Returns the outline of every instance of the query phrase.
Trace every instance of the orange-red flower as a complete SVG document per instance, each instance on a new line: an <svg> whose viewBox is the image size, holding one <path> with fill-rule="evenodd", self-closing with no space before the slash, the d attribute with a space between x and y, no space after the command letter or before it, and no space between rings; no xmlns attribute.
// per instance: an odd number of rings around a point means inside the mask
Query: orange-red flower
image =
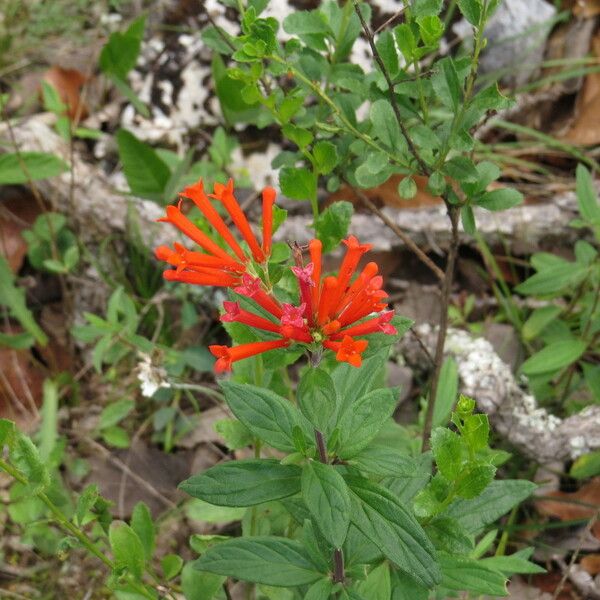
<svg viewBox="0 0 600 600"><path fill-rule="evenodd" d="M310 261L304 265L301 252L296 253L296 265L291 268L298 284L299 300L298 305L280 302L274 295L268 280L268 261L272 248L273 208L276 191L266 187L262 195L262 240L260 244L234 195L232 180L225 185L215 183L214 194L205 195L202 181L185 189L181 196L191 199L203 214L221 240L221 246L181 213L181 205L168 207L166 217L161 220L170 222L202 248L204 252L192 251L177 243L171 248L163 245L156 249L156 257L174 267L164 272L165 279L203 285L231 287L235 293L249 298L268 314L256 314L250 309L242 308L238 302L226 301L221 321L236 322L279 337L271 340L249 343L232 347L216 345L208 347L216 358L215 371L229 371L234 362L268 351L280 349L295 343L304 344L313 350L319 347L332 350L338 360L357 367L362 364L362 355L369 343L367 339L356 339L376 333L395 334L396 330L391 322L395 312L387 310L386 294L377 264L371 261L357 272L360 261L371 246L362 244L353 235L344 240L346 251L337 274L324 276L322 270L322 243L314 238L308 245ZM237 240L209 198L214 198L222 203L243 241Z"/></svg>
<svg viewBox="0 0 600 600"><path fill-rule="evenodd" d="M259 244L246 217L234 196L233 181L229 180L227 185L215 184L214 193L209 196L221 201L243 240L250 250L250 255L245 251L210 200L204 189L203 181L199 180L196 184L186 187L182 193L179 204L166 207L166 216L158 220L164 222L169 222L202 248L203 252L191 251L176 242L173 249L161 245L155 252L157 258L176 268L175 272L168 270L164 272L165 279L203 285L231 287L240 284L239 277L248 271L248 266L252 259L258 263L263 264L267 261L271 253L272 243L273 209L276 193L273 188L266 188L263 192L263 209L262 248ZM212 228L223 246L194 224L181 210L184 197L190 199L196 205ZM189 274L192 272L203 273L203 277Z"/></svg>

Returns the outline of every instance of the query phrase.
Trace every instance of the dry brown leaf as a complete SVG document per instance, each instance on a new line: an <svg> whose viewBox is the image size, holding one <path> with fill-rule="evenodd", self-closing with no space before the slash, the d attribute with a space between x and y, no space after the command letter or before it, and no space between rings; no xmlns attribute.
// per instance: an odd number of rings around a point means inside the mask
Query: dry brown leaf
<svg viewBox="0 0 600 600"><path fill-rule="evenodd" d="M600 143L600 73L588 73L577 97L573 119L566 130L559 136L564 140L575 144L586 145L595 145ZM596 63L600 65L600 33L595 36L592 42L593 54L597 59Z"/></svg>
<svg viewBox="0 0 600 600"><path fill-rule="evenodd" d="M562 579L562 573L555 571L542 574L534 575L531 579L531 583L542 592L553 594L560 583ZM574 600L578 597L573 592L571 582L567 581L556 600Z"/></svg>
<svg viewBox="0 0 600 600"><path fill-rule="evenodd" d="M569 0L563 3L563 8L570 8L575 15L581 18L589 18L600 14L600 0Z"/></svg>
<svg viewBox="0 0 600 600"><path fill-rule="evenodd" d="M414 198L406 200L400 197L397 190L399 183L406 177L402 175L393 175L386 182L375 188L362 191L371 201L400 209L412 209L426 207L443 203L441 197L437 196L433 196L426 191L428 178L423 176L412 176L417 186L417 192ZM354 192L347 186L343 186L328 198L328 203L334 202L340 200L348 200L352 202L356 205L360 205L360 200L355 192Z"/></svg>
<svg viewBox="0 0 600 600"><path fill-rule="evenodd" d="M87 116L88 110L81 97L81 87L88 81L88 77L76 69L67 69L57 66L52 66L44 75L43 79L54 87L57 91L62 101L68 108L67 113L71 119L77 118L82 119Z"/></svg>
<svg viewBox="0 0 600 600"><path fill-rule="evenodd" d="M32 226L40 211L32 195L23 188L8 188L3 194L3 200L0 206L0 255L6 259L12 271L16 274L20 269L27 251L27 245L21 234L23 230Z"/></svg>
<svg viewBox="0 0 600 600"><path fill-rule="evenodd" d="M594 576L600 573L600 554L591 554L582 558L580 562L581 567L587 572L591 575Z"/></svg>
<svg viewBox="0 0 600 600"><path fill-rule="evenodd" d="M600 477L596 477L575 492L568 492L558 491L547 493L548 497L556 498L556 500L546 499L536 501L536 508L542 514L557 518L563 521L568 521L586 519L591 519L600 507ZM592 530L593 534L600 539L600 522L596 522Z"/></svg>

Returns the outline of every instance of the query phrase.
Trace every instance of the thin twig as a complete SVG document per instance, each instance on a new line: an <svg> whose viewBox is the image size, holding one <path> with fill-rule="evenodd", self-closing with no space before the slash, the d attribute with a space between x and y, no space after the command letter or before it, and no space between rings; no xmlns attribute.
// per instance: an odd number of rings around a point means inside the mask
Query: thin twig
<svg viewBox="0 0 600 600"><path fill-rule="evenodd" d="M408 132L401 115L394 90L394 85L385 65L378 51L374 41L373 35L361 12L359 5L358 0L353 0L355 10L358 16L374 57L388 85L390 101L401 131L403 136L406 140L410 151L417 162L423 174L428 175L432 172L421 156Z"/></svg>
<svg viewBox="0 0 600 600"><path fill-rule="evenodd" d="M571 557L568 565L564 572L562 577L558 585L555 589L551 600L557 600L564 587L566 581L570 574L572 568L576 562L581 551L585 540L591 532L600 515L600 509L597 509L588 522L585 528L580 535L577 546Z"/></svg>
<svg viewBox="0 0 600 600"><path fill-rule="evenodd" d="M439 324L439 328L434 359L434 366L423 431L422 444L423 453L429 449L429 440L432 428L435 400L437 393L444 354L444 349L448 326L448 312L451 289L454 277L454 272L459 243L458 225L460 213L458 207L450 206L448 210L452 228L452 235L442 289Z"/></svg>
<svg viewBox="0 0 600 600"><path fill-rule="evenodd" d="M419 247L407 234L370 200L362 191L351 186L354 193L358 196L360 200L368 209L379 217L381 221L393 231L403 242L436 276L440 281L444 281L444 273Z"/></svg>
<svg viewBox="0 0 600 600"><path fill-rule="evenodd" d="M395 21L403 14L406 8L405 6L404 6L388 19L374 31L375 35L379 33L383 30L385 29Z"/></svg>

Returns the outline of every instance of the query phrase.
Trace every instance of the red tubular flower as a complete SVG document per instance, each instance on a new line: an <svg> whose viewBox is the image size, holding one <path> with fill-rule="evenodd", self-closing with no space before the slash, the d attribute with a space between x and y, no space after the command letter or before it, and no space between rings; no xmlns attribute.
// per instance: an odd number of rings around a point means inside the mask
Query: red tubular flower
<svg viewBox="0 0 600 600"><path fill-rule="evenodd" d="M337 309L340 313L353 299L368 283L373 277L375 277L378 271L378 265L373 262L369 262L364 268L360 274L349 288L340 301L338 305Z"/></svg>
<svg viewBox="0 0 600 600"><path fill-rule="evenodd" d="M312 300L312 304L315 308L319 306L321 270L322 268L321 262L322 256L322 242L317 239L312 239L309 243L309 249L311 262L314 266L312 275L313 285L311 292Z"/></svg>
<svg viewBox="0 0 600 600"><path fill-rule="evenodd" d="M280 329L279 325L265 318L240 308L239 303L236 302L224 301L223 306L226 312L219 318L223 322L238 322L249 326L268 331L279 333Z"/></svg>
<svg viewBox="0 0 600 600"><path fill-rule="evenodd" d="M306 343L311 343L314 341L312 336L310 332L306 326L302 327L298 327L291 325L282 325L280 328L280 333L286 338L292 339L299 342Z"/></svg>
<svg viewBox="0 0 600 600"><path fill-rule="evenodd" d="M166 207L166 216L157 220L160 222L168 222L172 224L188 237L208 252L216 256L226 259L233 258L197 227L180 211L180 202L178 206L171 205Z"/></svg>
<svg viewBox="0 0 600 600"><path fill-rule="evenodd" d="M292 304L288 304L284 303L282 306L283 312L281 319L281 325L290 325L301 328L304 327L304 314L307 306L303 303L298 307L293 306Z"/></svg>
<svg viewBox="0 0 600 600"><path fill-rule="evenodd" d="M390 311L383 312L378 316L361 323L340 331L332 336L332 339L340 339L344 336L358 336L367 335L375 333L383 333L393 335L397 333L396 329L390 322L394 315L394 311L390 310Z"/></svg>
<svg viewBox="0 0 600 600"><path fill-rule="evenodd" d="M334 304L336 308L347 289L347 287L354 273L363 254L372 249L370 244L361 245L356 237L350 235L348 239L343 241L347 248L347 250L338 273L338 283L336 297Z"/></svg>
<svg viewBox="0 0 600 600"><path fill-rule="evenodd" d="M246 343L233 347L221 345L213 345L209 346L209 350L217 359L215 366L215 371L219 373L231 370L232 363L247 358L272 350L285 347L290 343L288 339L280 339L271 341Z"/></svg>
<svg viewBox="0 0 600 600"><path fill-rule="evenodd" d="M262 212L263 230L262 249L265 256L270 256L271 252L272 244L273 218L273 207L276 197L276 191L270 187L263 188L262 197Z"/></svg>
<svg viewBox="0 0 600 600"><path fill-rule="evenodd" d="M313 307L311 287L315 286L312 277L314 270L314 265L310 263L304 267L296 266L291 268L292 271L297 278L300 291L301 300L305 308L305 315L311 325L314 323L313 314Z"/></svg>
<svg viewBox="0 0 600 600"><path fill-rule="evenodd" d="M240 284L240 278L220 271L209 272L183 271L179 272L176 270L167 270L163 272L163 277L169 281L175 281L197 285L205 286L226 287L232 287Z"/></svg>
<svg viewBox="0 0 600 600"><path fill-rule="evenodd" d="M337 294L338 281L336 277L330 276L325 278L320 298L317 321L319 325L325 325L329 319L330 314L334 308Z"/></svg>
<svg viewBox="0 0 600 600"><path fill-rule="evenodd" d="M201 178L196 184L185 188L181 195L192 200L213 227L234 252L241 261L245 262L248 258L225 223L222 218L210 202L204 191L203 182Z"/></svg>
<svg viewBox="0 0 600 600"><path fill-rule="evenodd" d="M221 201L225 207L231 218L249 247L255 260L260 263L265 262L265 256L254 235L247 219L233 193L233 181L231 178L226 185L215 183L214 188L214 193L210 197L215 198Z"/></svg>
<svg viewBox="0 0 600 600"><path fill-rule="evenodd" d="M360 367L362 363L362 352L368 347L368 340L355 340L346 334L341 342L327 340L323 344L323 346L336 352L336 359L341 362L347 362L353 366Z"/></svg>
<svg viewBox="0 0 600 600"><path fill-rule="evenodd" d="M256 303L269 312L274 315L277 319L282 319L283 311L277 300L262 289L260 279L244 274L240 285L233 290L237 293L252 298Z"/></svg>

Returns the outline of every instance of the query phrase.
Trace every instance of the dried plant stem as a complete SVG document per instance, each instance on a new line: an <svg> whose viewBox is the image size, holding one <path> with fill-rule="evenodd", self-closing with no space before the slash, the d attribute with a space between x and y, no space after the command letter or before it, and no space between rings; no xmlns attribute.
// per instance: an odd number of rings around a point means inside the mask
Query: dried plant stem
<svg viewBox="0 0 600 600"><path fill-rule="evenodd" d="M372 212L379 217L382 222L388 227L400 238L410 251L412 251L417 257L424 264L433 272L440 281L444 281L445 274L409 236L381 210L360 190L356 188L351 188L359 198L362 203Z"/></svg>
<svg viewBox="0 0 600 600"><path fill-rule="evenodd" d="M458 224L460 215L459 208L451 205L448 210L452 229L452 235L450 247L448 254L442 290L439 323L439 328L434 358L434 367L425 417L422 439L422 447L423 453L429 449L429 439L431 434L436 397L438 389L440 374L443 362L445 344L448 326L448 313L450 298L459 243Z"/></svg>

